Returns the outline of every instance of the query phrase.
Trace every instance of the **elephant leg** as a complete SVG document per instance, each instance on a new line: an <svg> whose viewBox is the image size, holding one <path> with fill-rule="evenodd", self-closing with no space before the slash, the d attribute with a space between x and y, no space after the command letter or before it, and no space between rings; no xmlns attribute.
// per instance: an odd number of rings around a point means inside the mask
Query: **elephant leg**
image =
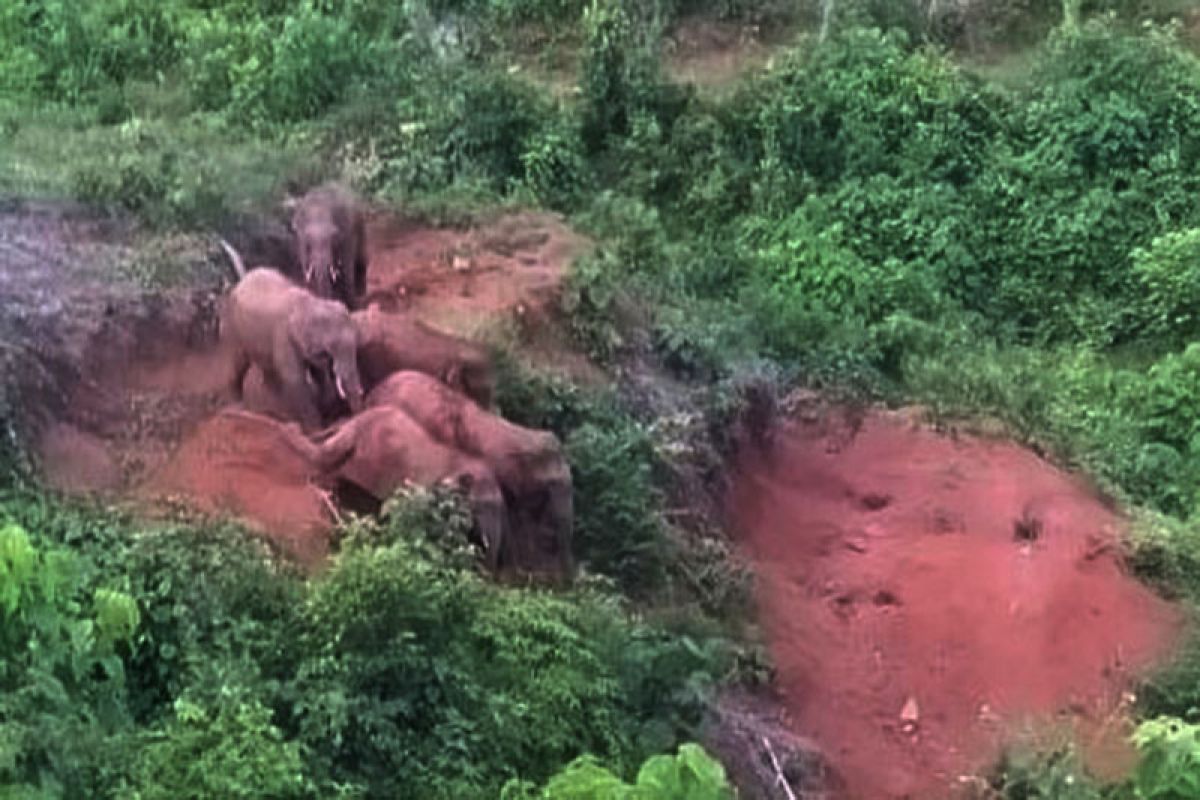
<svg viewBox="0 0 1200 800"><path fill-rule="evenodd" d="M243 389L245 377L251 365L251 360L243 349L239 348L234 353L229 376L229 391L235 401L241 401L243 397Z"/></svg>
<svg viewBox="0 0 1200 800"><path fill-rule="evenodd" d="M275 351L275 372L278 378L279 391L286 407L306 434L321 427L322 420L312 388L307 382L302 361L289 342L283 340L278 342Z"/></svg>
<svg viewBox="0 0 1200 800"><path fill-rule="evenodd" d="M355 300L355 306L363 298L366 292L367 268L367 259L365 249L362 245L360 245L353 264L353 275L352 288Z"/></svg>
<svg viewBox="0 0 1200 800"><path fill-rule="evenodd" d="M560 566L565 576L569 578L574 573L573 546L573 486L569 483L559 483L550 487L549 505L546 511L548 523L553 526L557 539L559 551Z"/></svg>
<svg viewBox="0 0 1200 800"><path fill-rule="evenodd" d="M507 511L502 497L498 492L472 492L472 505L476 526L485 550L485 561L489 571L496 572L500 565L500 557L503 544L505 523L507 518Z"/></svg>

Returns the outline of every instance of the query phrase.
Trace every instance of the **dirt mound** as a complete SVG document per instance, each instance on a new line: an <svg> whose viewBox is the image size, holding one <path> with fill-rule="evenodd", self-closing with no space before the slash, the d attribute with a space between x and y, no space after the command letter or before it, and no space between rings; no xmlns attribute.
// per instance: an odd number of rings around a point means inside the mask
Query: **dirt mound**
<svg viewBox="0 0 1200 800"><path fill-rule="evenodd" d="M569 229L558 216L530 213L512 214L474 229L434 228L385 218L373 221L368 230L368 246L371 252L367 291L369 298L387 310L406 310L433 324L441 324L459 332L472 333L501 317L545 315L555 303L569 264L588 247L587 241Z"/></svg>
<svg viewBox="0 0 1200 800"><path fill-rule="evenodd" d="M318 469L294 444L300 432L263 417L234 412L221 412L199 425L173 455L169 462L141 488L147 497L161 498L180 495L202 510L213 513L228 513L250 522L301 562L312 566L328 553L328 536L334 522L328 495L311 481Z"/></svg>
<svg viewBox="0 0 1200 800"><path fill-rule="evenodd" d="M1089 488L1016 445L967 437L945 438L894 415L872 414L839 420L813 415L780 431L770 452L743 456L730 499L735 524L757 566L764 623L785 697L799 731L816 738L847 782L847 797L866 799L950 796L960 777L988 767L1020 728L1032 721L1056 721L1075 729L1085 747L1111 760L1120 750L1122 696L1132 677L1164 656L1182 621L1176 610L1123 573L1118 549L1123 520Z"/></svg>

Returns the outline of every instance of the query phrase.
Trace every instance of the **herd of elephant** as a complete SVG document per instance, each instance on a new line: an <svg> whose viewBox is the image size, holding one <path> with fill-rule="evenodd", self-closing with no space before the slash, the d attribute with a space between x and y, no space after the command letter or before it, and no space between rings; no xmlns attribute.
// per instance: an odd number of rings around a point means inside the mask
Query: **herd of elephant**
<svg viewBox="0 0 1200 800"><path fill-rule="evenodd" d="M493 412L494 370L486 349L410 318L371 307L363 308L368 264L363 210L355 197L341 186L326 184L291 203L291 230L300 273L290 278L277 265L246 268L238 252L222 240L239 278L224 304L220 333L231 359L230 390L240 403L248 370L257 366L266 387L316 450L315 461L327 478L349 482L381 502L401 486L450 484L465 492L488 566L571 574L573 495L570 467L556 435L515 425Z"/></svg>

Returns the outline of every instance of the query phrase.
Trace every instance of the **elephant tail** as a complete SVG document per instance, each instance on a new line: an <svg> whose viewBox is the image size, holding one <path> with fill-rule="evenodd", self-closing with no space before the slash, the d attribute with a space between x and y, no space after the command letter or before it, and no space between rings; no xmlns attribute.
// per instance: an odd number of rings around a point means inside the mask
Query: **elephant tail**
<svg viewBox="0 0 1200 800"><path fill-rule="evenodd" d="M245 276L246 272L245 266L243 260L236 250L223 238L219 238L218 242L231 261L236 277L239 281Z"/></svg>

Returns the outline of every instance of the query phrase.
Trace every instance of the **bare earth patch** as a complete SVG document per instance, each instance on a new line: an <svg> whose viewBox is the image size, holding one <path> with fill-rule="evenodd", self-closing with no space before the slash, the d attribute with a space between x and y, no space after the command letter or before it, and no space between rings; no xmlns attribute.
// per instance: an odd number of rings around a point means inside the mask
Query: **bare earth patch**
<svg viewBox="0 0 1200 800"><path fill-rule="evenodd" d="M747 73L762 68L768 64L773 56L791 37L794 31L773 29L764 30L757 25L716 20L703 16L693 16L682 19L670 33L664 45L664 66L669 77L675 82L692 84L705 89L718 89L732 85Z"/></svg>
<svg viewBox="0 0 1200 800"><path fill-rule="evenodd" d="M1005 744L1022 735L1049 736L1054 729L1080 743L1092 769L1113 778L1132 762L1126 741L1128 692L1134 678L1165 657L1180 631L1181 613L1124 572L1120 555L1124 520L1089 487L1014 444L966 436L944 437L895 414L813 413L781 430L771 449L742 458L730 502L736 526L757 568L762 613L784 698L798 731L815 738L845 781L848 798L933 798L954 796L997 760Z"/></svg>

